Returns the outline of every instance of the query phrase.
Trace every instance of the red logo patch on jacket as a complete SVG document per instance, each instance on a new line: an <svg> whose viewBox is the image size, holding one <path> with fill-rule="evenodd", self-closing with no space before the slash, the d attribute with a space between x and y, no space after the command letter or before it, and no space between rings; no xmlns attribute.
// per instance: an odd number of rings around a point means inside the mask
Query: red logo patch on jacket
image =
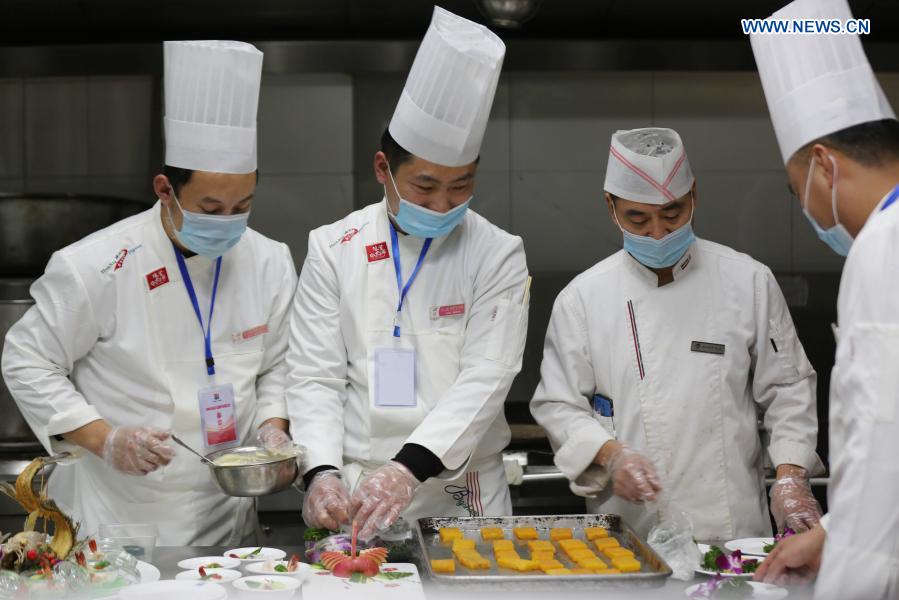
<svg viewBox="0 0 899 600"><path fill-rule="evenodd" d="M366 246L366 251L369 264L370 263L384 260L390 257L389 251L386 242L380 242L378 243Z"/></svg>
<svg viewBox="0 0 899 600"><path fill-rule="evenodd" d="M146 275L146 280L150 291L151 291L169 282L169 278L165 267L162 267Z"/></svg>

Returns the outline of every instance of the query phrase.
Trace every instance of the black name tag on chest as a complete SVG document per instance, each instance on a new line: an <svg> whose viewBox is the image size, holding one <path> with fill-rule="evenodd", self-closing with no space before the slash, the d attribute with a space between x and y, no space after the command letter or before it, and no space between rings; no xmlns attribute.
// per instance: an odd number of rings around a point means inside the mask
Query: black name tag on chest
<svg viewBox="0 0 899 600"><path fill-rule="evenodd" d="M725 345L713 343L696 341L691 341L691 351L696 352L713 354L724 355L725 353Z"/></svg>

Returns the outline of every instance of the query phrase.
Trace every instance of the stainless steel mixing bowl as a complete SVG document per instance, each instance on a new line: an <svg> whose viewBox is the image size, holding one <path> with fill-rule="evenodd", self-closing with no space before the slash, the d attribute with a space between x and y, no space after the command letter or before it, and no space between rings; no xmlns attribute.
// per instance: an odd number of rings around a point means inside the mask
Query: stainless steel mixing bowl
<svg viewBox="0 0 899 600"><path fill-rule="evenodd" d="M290 487L298 476L297 460L293 455L282 458L273 457L273 460L255 464L230 466L208 465L217 483L225 494L236 497L250 497L261 496L278 492ZM219 450L205 456L213 462L218 458L227 454L249 455L254 456L261 452L266 452L263 448L252 446Z"/></svg>

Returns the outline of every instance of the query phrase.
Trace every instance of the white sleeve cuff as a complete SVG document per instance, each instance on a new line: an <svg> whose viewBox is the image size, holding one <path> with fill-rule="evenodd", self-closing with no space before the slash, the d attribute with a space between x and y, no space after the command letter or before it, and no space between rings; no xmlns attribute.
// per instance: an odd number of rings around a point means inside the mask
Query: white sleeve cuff
<svg viewBox="0 0 899 600"><path fill-rule="evenodd" d="M263 423L272 418L289 419L286 407L286 403L282 400L281 402L273 401L268 401L257 405L254 427L254 429L258 429Z"/></svg>
<svg viewBox="0 0 899 600"><path fill-rule="evenodd" d="M589 422L571 434L561 447L556 451L554 461L556 465L569 480L575 481L591 466L596 455L602 446L613 438L599 422L591 419Z"/></svg>
<svg viewBox="0 0 899 600"><path fill-rule="evenodd" d="M825 471L824 466L814 447L799 443L788 441L772 441L769 446L768 450L772 463L775 467L785 464L791 464L799 466L805 469L810 477L820 475Z"/></svg>

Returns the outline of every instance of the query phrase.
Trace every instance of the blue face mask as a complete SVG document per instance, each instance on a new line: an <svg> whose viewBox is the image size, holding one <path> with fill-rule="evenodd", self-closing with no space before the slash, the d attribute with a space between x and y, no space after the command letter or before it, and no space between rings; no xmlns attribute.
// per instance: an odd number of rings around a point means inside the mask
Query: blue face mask
<svg viewBox="0 0 899 600"><path fill-rule="evenodd" d="M833 251L842 256L847 256L854 239L839 221L837 210L837 191L836 187L838 174L836 161L832 156L828 156L833 164L834 170L832 190L832 209L835 225L827 229L823 229L812 216L807 209L808 201L815 164L814 158L810 163L803 201L803 213L814 229L819 238L830 247Z"/></svg>
<svg viewBox="0 0 899 600"><path fill-rule="evenodd" d="M210 259L215 259L223 255L238 243L247 227L249 212L232 215L213 215L201 214L185 211L172 190L172 195L182 215L182 226L180 231L175 229L170 208L168 214L174 233L178 240L184 247L197 254Z"/></svg>
<svg viewBox="0 0 899 600"><path fill-rule="evenodd" d="M400 198L398 211L394 218L398 227L406 233L416 237L427 238L438 238L449 234L464 218L471 199L445 213L437 212L407 201L401 197L388 165L388 174L398 197Z"/></svg>
<svg viewBox="0 0 899 600"><path fill-rule="evenodd" d="M655 239L649 236L639 235L630 232L621 227L615 213L615 220L623 234L623 245L625 250L639 262L645 266L658 269L672 266L684 255L695 240L695 235L692 228L692 206L691 209L691 217L685 225L659 239Z"/></svg>

